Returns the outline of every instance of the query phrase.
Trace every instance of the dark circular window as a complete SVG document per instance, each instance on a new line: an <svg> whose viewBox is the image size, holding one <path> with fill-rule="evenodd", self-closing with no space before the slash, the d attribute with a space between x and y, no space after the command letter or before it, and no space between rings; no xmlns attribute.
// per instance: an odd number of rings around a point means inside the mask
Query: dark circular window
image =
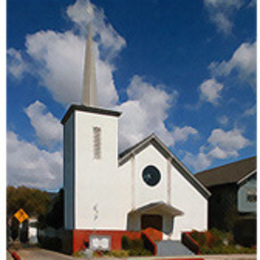
<svg viewBox="0 0 260 260"><path fill-rule="evenodd" d="M154 166L147 166L143 171L142 175L144 182L150 186L154 186L159 183L160 179L161 179L161 175L158 169Z"/></svg>

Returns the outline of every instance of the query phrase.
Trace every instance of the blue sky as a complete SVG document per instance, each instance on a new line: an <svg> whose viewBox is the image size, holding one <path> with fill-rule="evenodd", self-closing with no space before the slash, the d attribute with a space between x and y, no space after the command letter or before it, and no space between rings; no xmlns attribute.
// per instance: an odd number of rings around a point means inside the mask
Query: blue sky
<svg viewBox="0 0 260 260"><path fill-rule="evenodd" d="M252 0L196 0L135 0L131 1L103 0L88 2L84 0L36 0L8 0L7 7L7 151L7 181L9 185L24 185L45 189L56 189L62 186L62 128L60 120L71 103L81 103L81 94L86 25L90 20L93 24L94 40L96 44L97 80L100 106L124 112L119 121L119 152L154 132L186 166L193 173L244 158L256 155L256 2ZM86 12L87 6L93 9L93 16Z"/></svg>

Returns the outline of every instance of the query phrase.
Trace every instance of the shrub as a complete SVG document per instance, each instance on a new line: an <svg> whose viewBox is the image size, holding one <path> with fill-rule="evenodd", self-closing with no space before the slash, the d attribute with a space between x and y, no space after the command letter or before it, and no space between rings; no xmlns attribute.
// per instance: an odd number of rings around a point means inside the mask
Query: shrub
<svg viewBox="0 0 260 260"><path fill-rule="evenodd" d="M43 248L52 250L57 251L61 251L62 249L62 240L60 238L56 237L47 237L47 236L45 237L41 236L39 240L40 244L41 247Z"/></svg>
<svg viewBox="0 0 260 260"><path fill-rule="evenodd" d="M129 250L131 246L131 239L130 238L126 236L122 236L122 249L127 250Z"/></svg>
<svg viewBox="0 0 260 260"><path fill-rule="evenodd" d="M207 237L205 233L205 232L192 231L191 234L190 234L193 239L201 246L205 245L206 241L207 241Z"/></svg>
<svg viewBox="0 0 260 260"><path fill-rule="evenodd" d="M25 243L29 241L28 232L28 220L25 220L22 225L22 228L20 230L20 241L23 243Z"/></svg>
<svg viewBox="0 0 260 260"><path fill-rule="evenodd" d="M219 247L223 245L230 245L234 244L233 235L229 232L224 232L219 230L215 228L214 228L209 231L205 232L201 232L195 231L191 232L191 237L202 247L206 246L204 247L212 248Z"/></svg>
<svg viewBox="0 0 260 260"><path fill-rule="evenodd" d="M18 236L19 230L19 224L18 220L14 217L12 219L12 223L10 229L11 237L14 241Z"/></svg>
<svg viewBox="0 0 260 260"><path fill-rule="evenodd" d="M150 251L144 248L144 244L142 240L140 239L135 239L131 240L129 237L125 236L123 236L122 239L122 248L125 250L127 250L127 254L130 256L151 256L152 254Z"/></svg>
<svg viewBox="0 0 260 260"><path fill-rule="evenodd" d="M226 245L230 245L235 243L234 242L232 233L228 232L224 232L219 230L215 228L214 228L210 230L210 233L212 237L214 243L210 242L212 243L214 247L222 245L226 242Z"/></svg>
<svg viewBox="0 0 260 260"><path fill-rule="evenodd" d="M109 252L108 255L111 256L120 258L123 257L128 257L129 255L128 251L124 250L113 250Z"/></svg>
<svg viewBox="0 0 260 260"><path fill-rule="evenodd" d="M139 248L135 249L130 249L129 252L129 256L151 256L152 254L150 251L143 248Z"/></svg>
<svg viewBox="0 0 260 260"><path fill-rule="evenodd" d="M140 239L133 239L132 241L131 239L130 249L143 249L144 247L143 241Z"/></svg>
<svg viewBox="0 0 260 260"><path fill-rule="evenodd" d="M256 221L255 217L253 217L243 216L237 220L234 226L234 231L233 229L234 234L234 238L235 242L243 246L249 247L253 245L256 245L256 236L257 238L256 231Z"/></svg>
<svg viewBox="0 0 260 260"><path fill-rule="evenodd" d="M78 251L72 254L74 255L71 256L76 257L83 257L83 256L82 252Z"/></svg>
<svg viewBox="0 0 260 260"><path fill-rule="evenodd" d="M242 247L243 246L234 245L234 241L232 233L228 232L224 232L219 230L215 228L214 228L207 232L199 232L195 231L191 232L191 236L200 246L200 253L205 254L240 254L244 253L245 254L256 253L256 249L254 248Z"/></svg>
<svg viewBox="0 0 260 260"><path fill-rule="evenodd" d="M203 246L200 251L202 255L203 254L252 254L256 253L256 249L249 248L243 247L238 247L230 245L229 246L221 245L219 246L215 246L217 247L210 248L207 246Z"/></svg>

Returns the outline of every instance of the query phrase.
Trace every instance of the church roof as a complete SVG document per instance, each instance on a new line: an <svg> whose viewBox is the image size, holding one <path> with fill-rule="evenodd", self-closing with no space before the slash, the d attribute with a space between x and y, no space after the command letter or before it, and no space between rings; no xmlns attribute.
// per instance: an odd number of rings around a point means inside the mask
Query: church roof
<svg viewBox="0 0 260 260"><path fill-rule="evenodd" d="M194 176L207 187L212 187L212 186L228 184L233 184L233 183L237 184L251 176L251 175L256 173L256 157L253 157L241 160L228 164L198 173Z"/></svg>
<svg viewBox="0 0 260 260"><path fill-rule="evenodd" d="M141 152L143 150L150 145L153 145L165 158L170 160L173 166L184 176L186 180L190 182L203 196L207 198L211 195L209 191L201 184L199 180L195 178L191 172L183 165L177 157L172 154L172 153L164 144L155 134L152 134L140 142L119 154L119 166L120 166L127 162L132 156L137 154Z"/></svg>
<svg viewBox="0 0 260 260"><path fill-rule="evenodd" d="M75 110L82 111L99 114L106 115L115 116L119 117L121 114L121 112L105 109L93 107L90 107L82 105L78 105L72 104L74 105L71 105L69 109L68 109L66 113L63 117L61 121L62 124L64 125L68 119L69 119L71 115Z"/></svg>

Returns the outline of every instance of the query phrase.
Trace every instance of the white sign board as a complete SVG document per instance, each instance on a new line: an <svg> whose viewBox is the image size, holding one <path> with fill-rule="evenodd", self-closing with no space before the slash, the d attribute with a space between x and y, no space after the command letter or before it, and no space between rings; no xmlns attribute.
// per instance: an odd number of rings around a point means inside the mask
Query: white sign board
<svg viewBox="0 0 260 260"><path fill-rule="evenodd" d="M109 251L111 248L111 238L110 236L100 235L91 235L90 238L90 249L94 251Z"/></svg>

